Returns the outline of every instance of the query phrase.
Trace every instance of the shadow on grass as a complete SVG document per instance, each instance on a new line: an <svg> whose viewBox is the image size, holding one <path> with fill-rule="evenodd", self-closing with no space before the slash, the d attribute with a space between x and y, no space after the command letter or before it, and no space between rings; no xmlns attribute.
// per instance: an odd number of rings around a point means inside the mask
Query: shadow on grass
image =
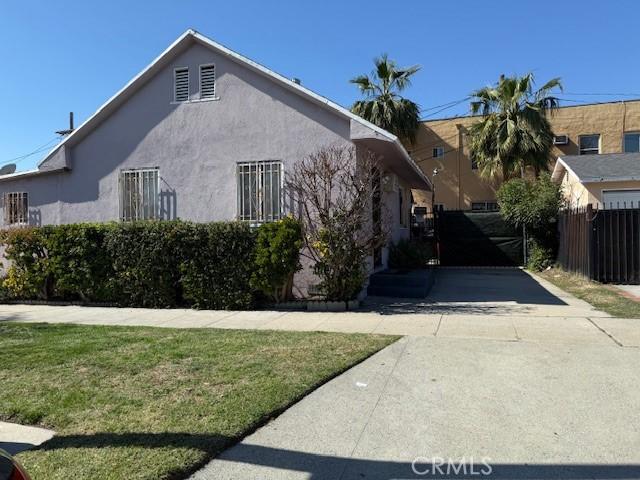
<svg viewBox="0 0 640 480"><path fill-rule="evenodd" d="M473 477L528 480L553 478L570 480L589 479L640 479L640 464L634 464L494 464L487 458L486 462L491 468L490 474L480 458L476 458L471 472L472 464L468 456L463 468L459 458L452 458L448 468L446 462L435 471L433 461L439 462L438 458L428 459L423 458L424 452L415 452L416 457L422 457L415 465L419 473L414 472L414 462L359 459L312 453L240 443L220 455L217 463L208 467L194 477L204 479L223 468L225 463L245 464L248 471L252 465L292 472L301 472L307 474L306 478L314 480L336 479L353 480L362 478L383 480L425 478L456 479ZM198 449L204 453L208 460L237 441L232 438L218 435L192 434L168 432L164 433L99 433L91 435L59 436L42 445L39 450L47 451L71 448L88 448L129 447L158 448L166 447ZM171 473L171 479L183 479L205 465L206 461ZM243 478L249 478L253 475L266 473L246 471ZM278 472L271 472L272 478L277 478Z"/></svg>

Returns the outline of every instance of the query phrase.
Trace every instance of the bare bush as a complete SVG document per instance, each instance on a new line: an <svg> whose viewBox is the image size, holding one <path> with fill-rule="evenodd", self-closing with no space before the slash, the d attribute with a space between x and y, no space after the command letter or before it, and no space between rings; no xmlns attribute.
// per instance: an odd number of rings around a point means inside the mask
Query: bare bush
<svg viewBox="0 0 640 480"><path fill-rule="evenodd" d="M382 171L378 160L372 152L350 146L329 146L321 149L303 159L295 165L291 174L287 176L285 188L298 206L305 233L306 253L314 262L314 271L321 281L319 287L328 300L349 300L355 298L364 285L367 273L367 258L386 243L388 235L387 214L382 201L381 180Z"/></svg>

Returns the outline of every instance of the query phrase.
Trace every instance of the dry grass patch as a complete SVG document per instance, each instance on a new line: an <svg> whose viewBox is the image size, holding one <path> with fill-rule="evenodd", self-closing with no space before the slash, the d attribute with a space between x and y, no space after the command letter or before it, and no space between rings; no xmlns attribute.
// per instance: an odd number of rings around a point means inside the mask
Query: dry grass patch
<svg viewBox="0 0 640 480"><path fill-rule="evenodd" d="M598 309L610 314L615 317L626 318L640 318L640 303L624 296L622 292L615 287L591 281L579 276L569 273L557 268L554 268L549 270L536 274L549 281L558 287L581 299L586 301Z"/></svg>

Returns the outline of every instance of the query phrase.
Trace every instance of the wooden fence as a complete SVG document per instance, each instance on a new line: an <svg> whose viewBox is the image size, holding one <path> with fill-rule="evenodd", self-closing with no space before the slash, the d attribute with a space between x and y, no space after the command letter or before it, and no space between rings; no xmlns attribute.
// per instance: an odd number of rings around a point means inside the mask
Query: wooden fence
<svg viewBox="0 0 640 480"><path fill-rule="evenodd" d="M558 263L566 270L603 283L640 284L640 208L598 208L590 206L565 210L560 213L558 226L559 237Z"/></svg>

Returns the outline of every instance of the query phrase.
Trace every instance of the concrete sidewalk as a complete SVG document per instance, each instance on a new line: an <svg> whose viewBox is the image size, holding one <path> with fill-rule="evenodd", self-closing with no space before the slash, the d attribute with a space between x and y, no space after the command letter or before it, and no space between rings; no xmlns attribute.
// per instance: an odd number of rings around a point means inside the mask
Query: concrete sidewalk
<svg viewBox="0 0 640 480"><path fill-rule="evenodd" d="M619 347L615 345L537 345L533 343L424 337L406 337L312 393L273 421L215 459L193 476L193 480L235 479L288 480L338 480L430 478L464 478L463 474L447 476L417 475L411 470L414 460L421 457L417 465L420 472L443 459L451 459L455 466L464 456L468 469L471 458L478 464L484 460L492 467L492 478L586 478L640 478L640 396L640 349Z"/></svg>
<svg viewBox="0 0 640 480"><path fill-rule="evenodd" d="M5 422L0 422L0 448L13 455L32 448L41 444L51 439L56 434L51 430Z"/></svg>
<svg viewBox="0 0 640 480"><path fill-rule="evenodd" d="M67 306L13 305L0 305L0 321L63 323L94 325L152 326L156 327L185 328L259 329L305 331L352 332L420 336L444 338L472 338L543 343L640 346L640 319L614 319L543 280L517 270L444 270L438 273L437 282L428 301L412 301L380 298L368 300L362 311L337 313L280 311L197 311L186 309L156 310L152 309Z"/></svg>

